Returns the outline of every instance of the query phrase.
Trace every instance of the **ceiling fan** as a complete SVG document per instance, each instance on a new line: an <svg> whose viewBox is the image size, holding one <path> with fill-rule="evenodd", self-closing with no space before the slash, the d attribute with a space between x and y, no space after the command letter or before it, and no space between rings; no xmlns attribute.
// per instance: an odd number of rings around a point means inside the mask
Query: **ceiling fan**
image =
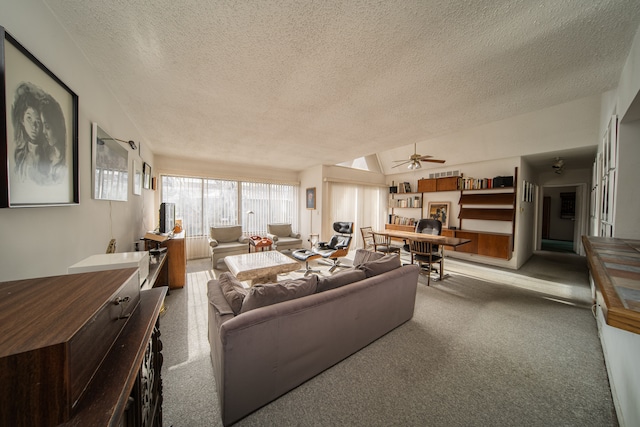
<svg viewBox="0 0 640 427"><path fill-rule="evenodd" d="M414 142L414 154L410 156L409 160L396 160L393 162L402 162L392 167L395 168L409 163L408 169L413 170L422 168L421 161L427 162L438 163L445 163L445 160L434 159L430 158L433 156L423 156L416 153L417 148Z"/></svg>

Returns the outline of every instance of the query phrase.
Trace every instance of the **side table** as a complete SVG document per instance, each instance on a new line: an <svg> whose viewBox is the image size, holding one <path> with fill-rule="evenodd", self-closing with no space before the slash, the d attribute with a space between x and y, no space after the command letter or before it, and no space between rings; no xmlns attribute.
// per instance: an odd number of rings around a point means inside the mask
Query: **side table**
<svg viewBox="0 0 640 427"><path fill-rule="evenodd" d="M257 252L259 248L262 251L266 250L271 250L273 242L271 239L265 237L255 236L251 236L249 241L250 245L249 248L249 253L251 252L251 248L254 248L253 252Z"/></svg>

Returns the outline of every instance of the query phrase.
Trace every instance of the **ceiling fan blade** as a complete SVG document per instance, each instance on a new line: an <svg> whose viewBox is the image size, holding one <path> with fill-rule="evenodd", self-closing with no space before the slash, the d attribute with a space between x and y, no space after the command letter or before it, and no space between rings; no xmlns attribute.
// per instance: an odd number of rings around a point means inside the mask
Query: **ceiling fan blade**
<svg viewBox="0 0 640 427"><path fill-rule="evenodd" d="M428 162L439 163L443 163L447 162L445 160L433 159L423 159L422 161Z"/></svg>
<svg viewBox="0 0 640 427"><path fill-rule="evenodd" d="M423 160L423 161L427 159L434 157L430 155L425 155L423 156L419 156L419 160Z"/></svg>
<svg viewBox="0 0 640 427"><path fill-rule="evenodd" d="M410 160L405 160L407 161L403 161L403 163L399 163L399 164L393 166L392 168L394 168L413 162Z"/></svg>

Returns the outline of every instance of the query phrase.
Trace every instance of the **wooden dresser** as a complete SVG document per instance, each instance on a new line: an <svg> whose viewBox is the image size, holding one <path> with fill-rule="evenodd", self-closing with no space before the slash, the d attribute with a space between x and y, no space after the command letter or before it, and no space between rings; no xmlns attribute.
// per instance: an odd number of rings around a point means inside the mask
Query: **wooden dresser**
<svg viewBox="0 0 640 427"><path fill-rule="evenodd" d="M123 269L40 278L0 283L0 425L23 426L54 426L58 425L83 426L131 425L162 426L161 344L158 317L166 291L165 287L140 292L137 268Z"/></svg>

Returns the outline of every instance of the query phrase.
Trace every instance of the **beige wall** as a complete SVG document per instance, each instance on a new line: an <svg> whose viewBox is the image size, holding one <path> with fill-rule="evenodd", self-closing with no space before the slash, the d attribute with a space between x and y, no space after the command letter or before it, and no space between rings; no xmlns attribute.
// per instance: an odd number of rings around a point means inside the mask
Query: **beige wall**
<svg viewBox="0 0 640 427"><path fill-rule="evenodd" d="M148 228L153 228L156 214L153 202L153 191L143 190L142 196L134 196L129 189L129 202L96 201L91 198L91 122L96 122L114 137L142 142L141 157L129 149L129 163L136 157L153 165L153 154L135 126L123 112L98 72L92 67L41 1L37 0L2 1L0 5L1 25L28 50L79 96L79 170L80 204L74 206L0 209L0 233L3 243L0 247L0 281L65 274L67 267L92 254L104 253L112 236L116 239L118 252L133 250L133 243Z"/></svg>

